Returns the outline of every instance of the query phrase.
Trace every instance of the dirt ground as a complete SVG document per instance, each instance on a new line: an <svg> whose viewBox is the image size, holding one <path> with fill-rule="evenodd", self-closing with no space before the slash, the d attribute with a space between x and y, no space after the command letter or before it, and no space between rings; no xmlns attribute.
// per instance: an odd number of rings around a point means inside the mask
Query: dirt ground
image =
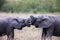
<svg viewBox="0 0 60 40"><path fill-rule="evenodd" d="M36 28L33 26L29 27L26 27L22 29L24 30L19 30L15 29L14 32L15 33L14 36L15 34L14 39L17 40L41 40L42 28ZM31 15L38 16L39 15L43 15L41 14L29 14L25 13L27 14L21 14L23 13L19 14L14 14L8 13L10 14L6 13L8 14L4 13L0 13L0 18L13 17L18 17L27 18ZM60 37L54 37L53 35L53 40L60 40ZM1 39L2 40L6 40L7 37L6 36L2 36ZM50 15L55 16L57 14L42 14L45 15Z"/></svg>

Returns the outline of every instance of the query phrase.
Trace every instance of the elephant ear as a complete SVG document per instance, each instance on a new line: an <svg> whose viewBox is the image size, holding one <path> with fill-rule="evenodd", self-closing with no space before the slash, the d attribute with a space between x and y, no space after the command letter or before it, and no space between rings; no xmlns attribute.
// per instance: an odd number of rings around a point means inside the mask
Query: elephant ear
<svg viewBox="0 0 60 40"><path fill-rule="evenodd" d="M35 21L40 22L41 22L48 19L47 18L46 16L38 16L37 20Z"/></svg>
<svg viewBox="0 0 60 40"><path fill-rule="evenodd" d="M16 18L12 19L18 22L20 21Z"/></svg>
<svg viewBox="0 0 60 40"><path fill-rule="evenodd" d="M9 21L7 22L11 22L14 21L19 22L18 18L10 17L6 19Z"/></svg>
<svg viewBox="0 0 60 40"><path fill-rule="evenodd" d="M31 19L35 19L35 17L31 15L30 17Z"/></svg>
<svg viewBox="0 0 60 40"><path fill-rule="evenodd" d="M51 26L52 24L53 26L54 20L55 19L43 16L39 19L38 17L37 22L40 22L38 23L38 27L45 28L47 28ZM41 21L39 21L39 20L40 20Z"/></svg>
<svg viewBox="0 0 60 40"><path fill-rule="evenodd" d="M23 19L23 23L25 23L26 19Z"/></svg>
<svg viewBox="0 0 60 40"><path fill-rule="evenodd" d="M38 18L36 17L31 15L30 17L32 21L34 21Z"/></svg>
<svg viewBox="0 0 60 40"><path fill-rule="evenodd" d="M31 15L30 18L32 26L33 24L34 26L35 20L36 22L37 17Z"/></svg>

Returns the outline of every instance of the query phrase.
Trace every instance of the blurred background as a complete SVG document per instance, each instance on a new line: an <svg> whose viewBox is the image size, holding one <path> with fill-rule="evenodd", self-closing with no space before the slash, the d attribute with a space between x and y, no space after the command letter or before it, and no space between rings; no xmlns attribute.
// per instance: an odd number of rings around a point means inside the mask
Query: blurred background
<svg viewBox="0 0 60 40"><path fill-rule="evenodd" d="M10 16L15 17L19 16L17 17L27 18L31 15L36 15L36 16L44 14L42 15L48 15L53 16L60 15L60 0L0 0L0 17L3 18L10 17ZM35 26L30 26L32 27L26 27L22 29L24 30L17 30L15 29L14 31L15 33L14 36L15 34L14 39L17 40L41 40L42 28L35 28ZM60 40L60 37L57 37L53 36L53 40ZM2 36L2 39L0 40L6 40L6 36Z"/></svg>
<svg viewBox="0 0 60 40"><path fill-rule="evenodd" d="M0 0L0 11L5 12L13 12L11 13L16 12L30 12L34 13L41 12L46 12L51 13L60 12L60 0Z"/></svg>

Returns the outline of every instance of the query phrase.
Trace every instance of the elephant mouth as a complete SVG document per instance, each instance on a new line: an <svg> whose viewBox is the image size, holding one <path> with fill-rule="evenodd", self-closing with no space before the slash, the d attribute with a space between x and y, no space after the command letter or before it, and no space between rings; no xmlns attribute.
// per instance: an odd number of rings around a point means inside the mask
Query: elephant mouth
<svg viewBox="0 0 60 40"><path fill-rule="evenodd" d="M28 23L26 24L24 25L30 27L30 25L32 25Z"/></svg>
<svg viewBox="0 0 60 40"><path fill-rule="evenodd" d="M30 27L29 23L27 26Z"/></svg>
<svg viewBox="0 0 60 40"><path fill-rule="evenodd" d="M36 28L39 28L37 27L39 26L35 25Z"/></svg>

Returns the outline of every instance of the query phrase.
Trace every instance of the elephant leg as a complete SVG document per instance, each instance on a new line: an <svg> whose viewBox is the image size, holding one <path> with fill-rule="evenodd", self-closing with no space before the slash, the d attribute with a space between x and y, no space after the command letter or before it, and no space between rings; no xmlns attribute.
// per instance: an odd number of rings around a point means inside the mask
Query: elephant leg
<svg viewBox="0 0 60 40"><path fill-rule="evenodd" d="M46 40L46 38L45 34L42 34L41 40Z"/></svg>
<svg viewBox="0 0 60 40"><path fill-rule="evenodd" d="M46 29L43 29L42 36L41 35L41 40L46 40Z"/></svg>
<svg viewBox="0 0 60 40"><path fill-rule="evenodd" d="M7 36L7 40L14 40L14 36L11 32L11 34Z"/></svg>
<svg viewBox="0 0 60 40"><path fill-rule="evenodd" d="M48 36L48 40L52 40L52 39L51 35L49 38Z"/></svg>
<svg viewBox="0 0 60 40"><path fill-rule="evenodd" d="M47 36L46 34L47 40L52 40L53 30L51 29L52 30L48 29L47 32Z"/></svg>
<svg viewBox="0 0 60 40"><path fill-rule="evenodd" d="M7 40L14 40L14 30L7 32Z"/></svg>
<svg viewBox="0 0 60 40"><path fill-rule="evenodd" d="M52 36L54 31L54 25L52 24L47 30L47 35L45 36L49 39L47 40L52 40Z"/></svg>
<svg viewBox="0 0 60 40"><path fill-rule="evenodd" d="M12 38L10 39L14 40L14 30L12 30L12 34L11 32Z"/></svg>
<svg viewBox="0 0 60 40"><path fill-rule="evenodd" d="M11 35L8 35L7 38L7 40L11 40Z"/></svg>
<svg viewBox="0 0 60 40"><path fill-rule="evenodd" d="M47 40L52 40L52 35L48 34L46 36Z"/></svg>

